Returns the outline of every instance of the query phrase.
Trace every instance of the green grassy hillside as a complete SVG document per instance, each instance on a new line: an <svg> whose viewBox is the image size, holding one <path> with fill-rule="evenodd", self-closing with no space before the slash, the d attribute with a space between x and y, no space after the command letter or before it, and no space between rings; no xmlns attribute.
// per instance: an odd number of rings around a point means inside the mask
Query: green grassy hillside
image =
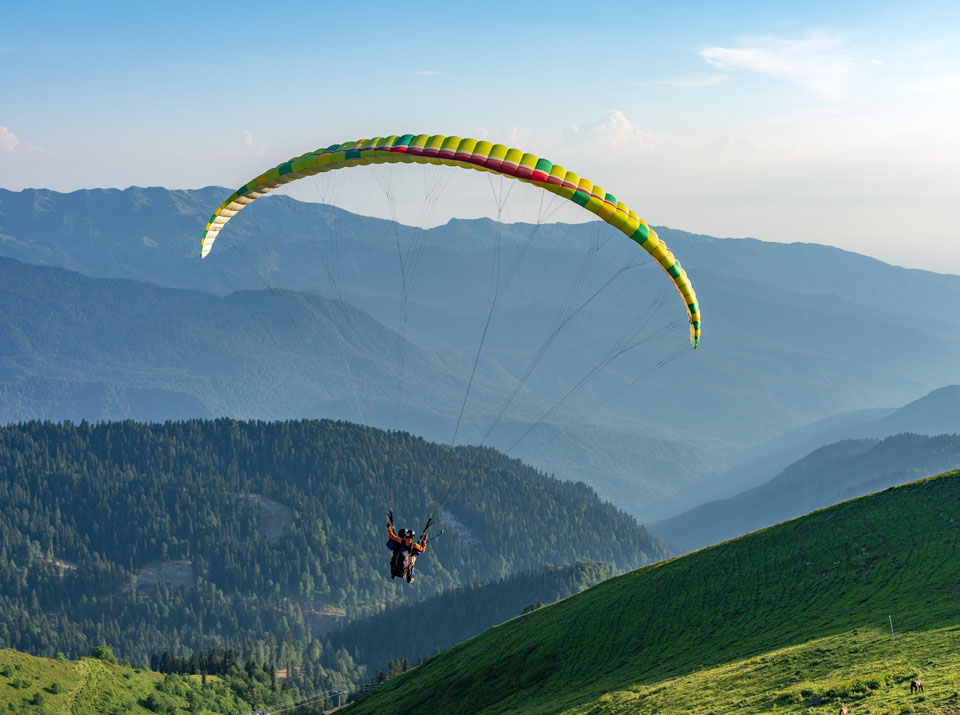
<svg viewBox="0 0 960 715"><path fill-rule="evenodd" d="M676 559L643 568L488 631L386 685L353 708L352 714L440 712L619 713L836 713L842 703L859 713L954 713L960 701L960 561L960 472L953 472L863 497ZM909 695L909 679L920 676L927 686L924 696ZM891 639L889 616L898 635Z"/></svg>
<svg viewBox="0 0 960 715"><path fill-rule="evenodd" d="M40 658L11 650L0 650L0 711L12 713L90 715L113 713L251 713L251 706L239 700L216 678L209 678L205 686L196 678L167 677L155 672L109 663L96 658L84 658L74 661Z"/></svg>

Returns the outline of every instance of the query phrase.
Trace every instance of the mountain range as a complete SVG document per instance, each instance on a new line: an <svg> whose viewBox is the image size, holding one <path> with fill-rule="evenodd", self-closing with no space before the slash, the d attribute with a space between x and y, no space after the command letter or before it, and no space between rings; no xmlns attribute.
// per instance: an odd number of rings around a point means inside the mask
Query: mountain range
<svg viewBox="0 0 960 715"><path fill-rule="evenodd" d="M699 351L684 350L683 310L658 267L638 260L629 243L608 240L598 224L507 224L485 219L452 221L434 228L408 227L282 196L268 197L237 217L205 262L197 259L203 224L227 190L210 187L195 191L138 188L60 193L44 190L0 191L0 254L39 265L71 269L103 283L6 262L5 281L19 282L1 329L11 338L0 356L7 422L39 417L160 419L216 415L247 417L339 417L393 429L407 429L439 442L486 442L566 479L582 479L641 519L659 519L679 513L708 495L725 496L777 473L727 485L730 467L751 462L751 450L785 432L841 413L890 408L960 380L958 318L940 308L960 299L960 277L898 268L863 256L815 244L775 244L749 239L721 239L658 228L691 275L704 312L704 334ZM401 287L400 256L405 259L406 290ZM618 345L632 347L610 360Z"/></svg>
<svg viewBox="0 0 960 715"><path fill-rule="evenodd" d="M786 468L770 481L726 499L707 502L653 526L651 531L682 552L704 547L849 499L910 481L926 475L960 468L960 434L932 436L901 434L884 439L848 439L821 447Z"/></svg>
<svg viewBox="0 0 960 715"><path fill-rule="evenodd" d="M779 436L736 455L731 460L727 471L719 476L712 488L705 484L700 499L725 498L766 482L792 463L819 448L841 440L866 438L881 439L903 433L911 433L930 436L960 433L960 385L947 385L899 408L875 408L837 414L825 419L787 431Z"/></svg>

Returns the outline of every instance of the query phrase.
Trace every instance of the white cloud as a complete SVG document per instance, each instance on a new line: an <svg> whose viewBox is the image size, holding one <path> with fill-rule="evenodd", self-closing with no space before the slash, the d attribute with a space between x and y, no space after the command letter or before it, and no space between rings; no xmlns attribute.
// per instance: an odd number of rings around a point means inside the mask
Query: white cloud
<svg viewBox="0 0 960 715"><path fill-rule="evenodd" d="M594 150L603 149L618 151L648 149L678 140L675 136L643 130L634 126L630 119L620 110L612 110L603 118L596 121L582 123L563 131L564 143L580 146L587 146Z"/></svg>
<svg viewBox="0 0 960 715"><path fill-rule="evenodd" d="M417 76L425 77L436 76L442 76L443 72L435 70L422 70L415 72Z"/></svg>
<svg viewBox="0 0 960 715"><path fill-rule="evenodd" d="M857 67L857 61L845 36L816 32L810 32L802 37L794 39L767 37L747 38L736 47L712 47L701 50L699 54L712 66L721 69L744 70L788 81L802 86L825 99L838 99L843 97Z"/></svg>
<svg viewBox="0 0 960 715"><path fill-rule="evenodd" d="M0 126L0 151L7 152L13 152L21 143L14 133L4 126Z"/></svg>
<svg viewBox="0 0 960 715"><path fill-rule="evenodd" d="M244 145L253 149L257 156L262 156L266 153L267 146L267 142L256 142L253 133L245 129L243 133L244 137L243 141Z"/></svg>
<svg viewBox="0 0 960 715"><path fill-rule="evenodd" d="M511 125L508 129L505 137L503 141L515 146L519 144L521 145L534 134L532 131L526 128L521 127L517 125Z"/></svg>

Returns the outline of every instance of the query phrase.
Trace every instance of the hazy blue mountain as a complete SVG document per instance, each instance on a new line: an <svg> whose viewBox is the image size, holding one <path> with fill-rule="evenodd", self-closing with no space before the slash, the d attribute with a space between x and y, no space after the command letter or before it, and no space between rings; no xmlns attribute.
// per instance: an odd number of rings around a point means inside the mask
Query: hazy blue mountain
<svg viewBox="0 0 960 715"><path fill-rule="evenodd" d="M171 191L155 187L120 190L83 190L66 194L42 189L31 189L15 192L0 189L0 249L3 255L36 264L62 267L99 277L134 278L165 285L204 289L201 265L191 266L188 258L199 258L199 244L196 240L198 221L201 229L224 192L221 188L211 187L197 191ZM259 288L251 283L244 287Z"/></svg>
<svg viewBox="0 0 960 715"><path fill-rule="evenodd" d="M709 502L652 526L651 531L680 551L685 552L720 542L843 501L892 486L960 467L960 434L932 436L900 434L882 440L874 439L843 440L820 448L789 466L769 482L727 499Z"/></svg>
<svg viewBox="0 0 960 715"><path fill-rule="evenodd" d="M230 190L222 187L187 190L131 187L125 190L99 189L62 193L38 188L16 192L0 189L0 253L32 263L66 267L96 276L137 278L154 283L219 292L262 287L258 276L238 256L224 257L217 264L232 286L224 285L223 275L212 275L199 261L199 241L205 222ZM814 243L779 244L752 239L722 239L664 227L656 228L691 271L706 271L795 293L840 296L882 312L920 322L960 324L960 316L942 307L960 303L960 276L896 267L863 255ZM218 251L262 239L279 275L281 264L296 269L283 277L285 288L317 288L317 244L333 240L342 244L346 268L378 265L377 253L389 256L382 273L393 283L397 282L395 237L391 222L357 215L330 206L304 203L282 196L271 196L238 215L230 224L232 237L218 244ZM456 220L423 233L426 248L472 256L494 242L495 222L482 220ZM538 229L538 244L563 237L590 235L591 225L546 224ZM528 224L506 224L500 232L504 242L523 242L533 229ZM275 251L271 239L283 235L282 251ZM465 273L447 285L460 286ZM374 286L375 276L367 276L367 283Z"/></svg>
<svg viewBox="0 0 960 715"><path fill-rule="evenodd" d="M237 294L273 298L270 330L297 325L282 341L284 357L250 353L255 341L206 332L220 365L229 364L240 342L249 357L234 360L242 385L176 379L143 376L155 367L126 370L122 386L92 370L85 388L30 383L50 373L19 374L15 418L57 413L57 403L91 417L124 416L130 399L163 415L336 416L449 441L463 404L457 442L485 442L506 450L542 416L548 421L509 452L565 478L586 478L602 495L621 500L637 490L630 483L660 485L656 496L643 485L644 504L621 504L643 519L674 515L726 484L730 457L799 426L842 413L903 404L945 384L960 383L960 333L945 328L942 307L960 299L960 277L897 268L856 254L811 244L776 244L748 239L721 239L658 228L683 261L696 286L704 314L704 337L698 352L685 349L684 311L656 264L632 265L646 255L599 224L499 224L488 219L458 220L425 231L281 196L268 197L237 216L205 262L197 258L203 224L228 191L212 186L195 192L158 189L0 192L0 254L77 270L91 276L134 279L196 291L195 313L238 302ZM593 372L626 333L648 340ZM508 406L510 396L540 348L548 348ZM486 335L468 400L463 398L482 333ZM326 324L308 319L317 306L335 306ZM317 365L330 365L328 396L318 382ZM405 260L406 304L401 289L398 248ZM240 322L236 310L221 328L228 333ZM591 300L592 293L623 268L608 288ZM497 306L485 331L486 311L495 295ZM319 302L292 294L282 290L311 291ZM410 337L410 349L398 349L400 332ZM347 303L363 311L355 326ZM315 375L300 389L298 371ZM341 331L328 331L339 310ZM377 333L375 339L361 334L360 323ZM284 364L281 378L270 366Z"/></svg>
<svg viewBox="0 0 960 715"><path fill-rule="evenodd" d="M875 421L851 427L851 431L859 435L873 437L882 437L903 432L911 432L930 435L950 433L960 433L960 385L950 385L934 391L923 397Z"/></svg>
<svg viewBox="0 0 960 715"><path fill-rule="evenodd" d="M738 451L729 458L726 470L702 484L700 490L687 501L685 510L705 501L727 498L766 482L790 464L819 447L837 441L852 426L876 420L893 412L891 408L872 408L838 414L811 424L789 430L769 441Z"/></svg>
<svg viewBox="0 0 960 715"><path fill-rule="evenodd" d="M307 294L244 291L221 297L189 290L163 288L129 280L93 279L68 270L35 266L0 258L0 375L0 422L30 419L160 419L217 415L268 418L284 415L335 416L355 410L347 364L376 390L391 394L393 365L381 358L395 350L395 335L371 317L353 307ZM432 354L410 346L410 359L432 375L429 379L411 375L410 409L430 412L439 400L450 368ZM343 344L348 322L356 337L349 347ZM370 411L381 408L374 398Z"/></svg>
<svg viewBox="0 0 960 715"><path fill-rule="evenodd" d="M671 516L677 512L676 505L702 489L704 477L723 461L723 451L706 443L696 450L683 442L648 436L615 427L600 427L587 424L564 427L547 424L539 427L512 452L542 470L559 475L573 474L596 490L600 497L625 508L645 521ZM529 424L509 424L504 431L514 427L519 433L529 428Z"/></svg>
<svg viewBox="0 0 960 715"><path fill-rule="evenodd" d="M591 290L637 252L628 243L607 240L595 224L498 224L487 219L455 221L424 231L274 195L238 215L207 261L198 261L199 240L204 222L228 191L210 186L198 191L169 191L161 188L81 191L65 194L42 190L0 193L0 252L27 261L69 267L95 276L124 277L224 294L242 289L283 288L311 290L355 304L395 330L400 328L401 300L398 240L407 259L409 334L422 344L461 355L469 364L482 332L494 255L500 258L503 276L514 256L524 255L493 316L483 355L490 373L522 374L566 298L582 305ZM624 356L588 385L574 411L586 409L622 392L592 418L677 438L713 441L743 447L764 441L786 430L841 412L903 403L946 383L960 382L960 365L950 357L960 345L954 331L944 329L942 306L960 301L960 277L897 268L863 256L814 244L776 244L748 239L719 239L659 228L692 274L704 309L704 339L700 352L685 355L627 391L625 387L682 341L683 328L653 349ZM633 268L571 321L527 382L528 392L551 405L591 369L639 311L657 297L664 301L659 320L682 320L683 313L656 266ZM584 284L578 294L569 287L579 280Z"/></svg>
<svg viewBox="0 0 960 715"><path fill-rule="evenodd" d="M960 276L894 266L867 256L815 243L773 243L750 238L736 239L720 239L667 228L657 228L659 232L679 256L683 251L685 268L710 270L730 277L745 276L763 284L802 294L836 295L873 308L879 312L902 317L921 323L938 325L945 331L944 323L960 326L960 315L943 307L955 305L960 301Z"/></svg>
<svg viewBox="0 0 960 715"><path fill-rule="evenodd" d="M789 431L765 443L742 451L731 457L729 470L718 477L716 488L704 484L700 494L701 498L725 498L763 483L795 461L818 448L845 439L871 438L880 439L902 433L913 433L931 436L960 433L960 386L950 385L936 390L900 408L878 408L840 414Z"/></svg>
<svg viewBox="0 0 960 715"><path fill-rule="evenodd" d="M64 269L35 266L0 257L0 415L0 423L33 419L76 420L136 419L149 421L230 415L243 418L338 417L385 428L397 427L396 333L357 308L312 294L285 291L244 291L221 297L196 291L158 287L131 280L90 278ZM673 442L587 425L561 429L546 424L517 446L512 455L530 458L558 476L596 486L602 496L635 513L644 513L646 504L667 500L680 486L692 483L707 466L702 456ZM448 444L469 370L456 358L408 344L405 357L407 368L399 421L404 427ZM475 403L493 405L504 399L511 383L479 377L471 390ZM494 443L507 447L530 428L530 423L510 422ZM464 422L464 433L479 434L479 425L471 415Z"/></svg>

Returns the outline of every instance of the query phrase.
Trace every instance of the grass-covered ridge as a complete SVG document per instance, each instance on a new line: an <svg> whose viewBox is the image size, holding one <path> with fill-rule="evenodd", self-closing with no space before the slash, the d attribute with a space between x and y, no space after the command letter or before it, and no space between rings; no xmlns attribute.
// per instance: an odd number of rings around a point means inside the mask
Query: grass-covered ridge
<svg viewBox="0 0 960 715"><path fill-rule="evenodd" d="M63 659L40 658L8 649L0 650L0 708L3 712L41 714L101 715L107 713L229 713L250 713L251 706L239 699L216 678L209 678L205 684L198 678L182 678L117 664L102 659L89 657L71 661Z"/></svg>
<svg viewBox="0 0 960 715"><path fill-rule="evenodd" d="M354 713L492 712L588 713L647 712L836 713L842 701L854 713L942 712L960 699L960 575L957 543L960 532L960 470L869 495L689 555L643 568L484 633L386 685L354 708ZM909 679L920 676L927 687L923 698L909 696ZM890 638L888 615L892 616L897 639Z"/></svg>

